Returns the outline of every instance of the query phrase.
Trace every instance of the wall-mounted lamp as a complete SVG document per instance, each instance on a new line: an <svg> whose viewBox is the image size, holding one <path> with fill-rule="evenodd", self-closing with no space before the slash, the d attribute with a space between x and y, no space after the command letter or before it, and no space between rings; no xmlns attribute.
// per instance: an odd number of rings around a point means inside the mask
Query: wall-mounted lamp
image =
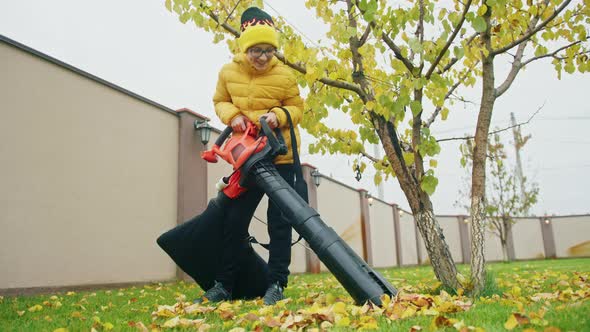
<svg viewBox="0 0 590 332"><path fill-rule="evenodd" d="M367 198L369 206L372 206L374 198L373 200L373 197L369 194L367 194Z"/></svg>
<svg viewBox="0 0 590 332"><path fill-rule="evenodd" d="M544 221L545 224L550 224L550 222L551 222L549 218L545 218Z"/></svg>
<svg viewBox="0 0 590 332"><path fill-rule="evenodd" d="M207 145L210 139L211 133L211 129L212 129L208 122L208 120L196 120L194 124L195 130L196 130L200 131L200 138L203 145Z"/></svg>
<svg viewBox="0 0 590 332"><path fill-rule="evenodd" d="M400 217L402 217L404 215L404 211L400 209L398 211Z"/></svg>
<svg viewBox="0 0 590 332"><path fill-rule="evenodd" d="M469 223L469 218L464 218L463 222L466 224Z"/></svg>
<svg viewBox="0 0 590 332"><path fill-rule="evenodd" d="M321 176L320 172L316 169L315 168L311 171L310 175L312 176L314 184L317 186L315 187L319 187L320 183Z"/></svg>

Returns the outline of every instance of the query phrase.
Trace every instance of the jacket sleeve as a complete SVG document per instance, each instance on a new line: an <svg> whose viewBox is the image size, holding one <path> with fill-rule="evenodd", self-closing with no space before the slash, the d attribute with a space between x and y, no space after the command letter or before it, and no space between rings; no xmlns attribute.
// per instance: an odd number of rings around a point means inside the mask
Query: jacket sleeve
<svg viewBox="0 0 590 332"><path fill-rule="evenodd" d="M287 88L285 94L285 98L281 102L283 107L288 110L291 116L294 126L297 126L300 122L302 117L303 111L303 100L300 95L299 86L298 88L297 82L293 74L290 72L289 84ZM288 128L289 124L286 116L283 110L276 108L271 111L276 114L279 124L279 128Z"/></svg>
<svg viewBox="0 0 590 332"><path fill-rule="evenodd" d="M215 93L213 99L214 104L216 113L220 120L225 124L229 126L232 119L237 115L241 113L239 108L236 107L233 103L230 95L227 89L224 73L223 67L219 74Z"/></svg>

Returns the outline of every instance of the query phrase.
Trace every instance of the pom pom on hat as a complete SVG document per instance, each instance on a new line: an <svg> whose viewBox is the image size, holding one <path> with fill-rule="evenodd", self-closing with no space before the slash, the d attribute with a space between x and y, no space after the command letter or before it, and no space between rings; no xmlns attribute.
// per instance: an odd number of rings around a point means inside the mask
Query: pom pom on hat
<svg viewBox="0 0 590 332"><path fill-rule="evenodd" d="M251 47L257 44L266 43L278 48L278 34L274 26L274 22L269 14L256 7L251 7L244 11L241 17L241 35L238 41L241 51L246 52Z"/></svg>

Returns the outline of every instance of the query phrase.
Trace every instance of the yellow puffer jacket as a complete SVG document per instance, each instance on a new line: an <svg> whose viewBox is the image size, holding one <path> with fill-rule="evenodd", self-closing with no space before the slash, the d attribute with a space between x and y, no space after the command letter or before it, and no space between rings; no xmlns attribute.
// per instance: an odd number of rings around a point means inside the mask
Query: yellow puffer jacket
<svg viewBox="0 0 590 332"><path fill-rule="evenodd" d="M274 106L282 106L289 111L294 125L299 150L300 137L298 127L302 115L303 101L299 94L299 89L294 75L291 69L273 57L267 69L263 72L255 70L248 61L245 54L238 54L231 63L226 64L220 71L215 94L213 100L217 115L224 124L229 125L234 117L240 114L245 116L260 128L259 118L262 114L266 113ZM270 111L276 114L281 130L289 151L287 155L280 155L274 160L275 164L288 164L293 163L291 144L290 129L285 112L278 107Z"/></svg>

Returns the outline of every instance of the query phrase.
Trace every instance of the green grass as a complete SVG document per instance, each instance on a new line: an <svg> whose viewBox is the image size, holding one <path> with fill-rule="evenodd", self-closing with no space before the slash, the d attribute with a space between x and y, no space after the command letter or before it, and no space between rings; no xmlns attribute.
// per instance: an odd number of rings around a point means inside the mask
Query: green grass
<svg viewBox="0 0 590 332"><path fill-rule="evenodd" d="M562 331L590 331L590 259L562 259L488 264L488 289L468 310L456 312L442 310L440 306L425 306L400 297L399 302L405 310L411 309L406 319L392 316L393 306L383 312L370 311L358 313L349 296L330 274L302 275L291 276L290 284L285 293L292 300L275 307L266 308L258 301L234 302L224 310L220 307L208 313L195 313L181 316L192 319L204 319L211 331L228 330L240 326L250 331L265 324L252 322L272 317L285 320L288 315L305 315L305 310L311 310L313 303L330 313L336 312L334 325L341 324L346 326L330 328L335 331L356 330L363 321L374 322L379 330L409 331L413 326L420 326L423 331L436 330L454 331L462 326L489 331L505 330L504 325L515 312L529 318L529 323L517 326L514 331L532 330L543 331L549 327L555 327ZM194 283L177 282L162 284L152 284L140 287L89 292L70 292L24 297L0 297L0 331L53 331L63 327L70 331L110 330L117 331L138 331L137 323L141 322L150 329L183 330L162 328L163 324L172 317L152 317L159 305L175 305L179 299L189 302L203 293ZM440 287L429 266L381 269L382 274L405 295L417 294L421 297L449 303L457 300L467 302L472 300L465 296L439 294ZM337 314L336 302L344 302L345 313ZM460 265L459 269L464 275L469 276L468 266ZM319 328L319 321L312 321L307 328ZM248 312L255 319L248 321L245 316ZM445 326L444 321L458 326ZM551 297L538 300L539 295ZM427 312L428 308L441 312ZM345 315L350 321L341 320Z"/></svg>

